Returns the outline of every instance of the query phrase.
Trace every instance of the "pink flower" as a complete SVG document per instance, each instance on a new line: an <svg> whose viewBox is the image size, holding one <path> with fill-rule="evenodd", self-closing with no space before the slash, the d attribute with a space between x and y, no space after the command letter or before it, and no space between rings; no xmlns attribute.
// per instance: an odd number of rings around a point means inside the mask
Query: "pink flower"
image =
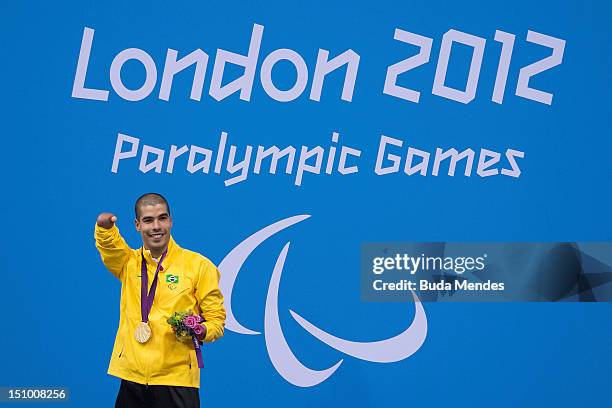
<svg viewBox="0 0 612 408"><path fill-rule="evenodd" d="M190 316L186 316L183 321L183 322L188 328L192 328L193 329L196 325L197 327L197 321L195 317L196 316L191 315Z"/></svg>
<svg viewBox="0 0 612 408"><path fill-rule="evenodd" d="M199 335L203 333L204 329L201 325L197 324L193 328L193 332L197 335Z"/></svg>
<svg viewBox="0 0 612 408"><path fill-rule="evenodd" d="M195 319L196 317L196 322L199 323L201 323L203 319L202 318L202 317L198 315L194 315Z"/></svg>

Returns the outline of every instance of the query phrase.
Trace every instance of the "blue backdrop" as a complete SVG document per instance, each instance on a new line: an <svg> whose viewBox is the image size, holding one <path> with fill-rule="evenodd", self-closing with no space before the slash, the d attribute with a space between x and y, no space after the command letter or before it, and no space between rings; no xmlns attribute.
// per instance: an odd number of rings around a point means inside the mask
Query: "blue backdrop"
<svg viewBox="0 0 612 408"><path fill-rule="evenodd" d="M280 286L279 317L288 342L298 359L313 369L325 369L344 357L344 364L326 381L314 387L299 388L282 379L269 360L263 336L245 336L227 330L224 339L206 348L201 393L203 405L300 407L346 405L373 407L418 405L477 406L603 406L608 400L611 331L609 303L587 304L458 304L424 304L430 329L422 348L411 357L396 363L378 364L345 356L308 335L289 314L290 308L336 336L359 341L374 341L396 335L411 323L415 305L403 303L364 303L360 301L359 250L362 241L610 241L612 237L610 166L610 6L603 1L518 1L510 3L472 2L246 2L242 3L146 2L3 3L0 21L2 37L2 105L4 152L2 162L3 264L0 386L63 386L71 388L70 406L108 407L113 405L119 381L106 373L118 321L120 284L102 265L92 239L96 215L104 210L116 213L120 229L132 247L142 245L133 226L133 201L145 191L159 191L170 199L174 221L173 235L181 246L203 253L218 264L229 251L251 234L283 218L306 213L312 216L265 241L247 260L235 284L232 307L240 322L262 332L266 293L276 258L286 241L292 241ZM340 143L362 150L358 174L307 174L298 188L292 175L250 174L246 181L225 187L226 174L190 174L181 158L172 174L138 171L139 157L120 162L118 173L110 172L118 132L168 151L171 144L215 148L223 130L242 158L245 145L330 147L332 131L340 133ZM484 148L504 153L508 147L525 152L520 177L464 177L461 165L455 177L399 173L379 176L373 170L381 133L422 150ZM466 105L431 93L442 37L450 28L487 39L475 100ZM240 100L237 93L217 102L208 93L217 48L246 55L254 23L265 26L250 102ZM280 47L295 50L306 62L309 73L306 91L293 102L281 103L268 96L258 79L263 58ZM111 87L108 68L117 53L132 46L146 51L157 65L158 79L151 96L139 102L124 101ZM397 84L421 91L419 104L382 94L387 67L418 52L418 48L392 39L396 28L434 39L429 62L400 76ZM525 41L529 30L566 40L562 64L531 78L530 86L555 94L551 106L514 95L520 68L550 55L551 49ZM327 76L319 103L308 98L319 47L330 51L330 58L352 48L361 57L352 102L340 100L344 69ZM169 102L158 99L160 82L168 47L179 51L179 57L201 47L210 57L201 101L189 100L194 68L176 75ZM85 85L110 91L108 102L71 98L84 27L96 30ZM503 104L491 101L502 44L493 40L496 29L516 35ZM472 53L471 47L454 46L445 84L463 89ZM123 67L122 78L127 88L136 89L144 82L144 68L131 60ZM290 89L296 78L295 69L284 60L272 73L279 89ZM225 83L242 71L227 69Z"/></svg>

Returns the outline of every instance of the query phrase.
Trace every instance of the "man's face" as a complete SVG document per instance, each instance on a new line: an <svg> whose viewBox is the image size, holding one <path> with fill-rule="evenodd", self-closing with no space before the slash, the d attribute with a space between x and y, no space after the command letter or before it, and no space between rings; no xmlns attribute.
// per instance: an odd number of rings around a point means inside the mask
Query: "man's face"
<svg viewBox="0 0 612 408"><path fill-rule="evenodd" d="M168 213L168 210L165 204L157 204L155 205L145 205L139 207L139 219L135 220L136 229L141 233L143 241L144 247L154 252L160 252L167 248L170 238L170 232L172 225L172 219Z"/></svg>

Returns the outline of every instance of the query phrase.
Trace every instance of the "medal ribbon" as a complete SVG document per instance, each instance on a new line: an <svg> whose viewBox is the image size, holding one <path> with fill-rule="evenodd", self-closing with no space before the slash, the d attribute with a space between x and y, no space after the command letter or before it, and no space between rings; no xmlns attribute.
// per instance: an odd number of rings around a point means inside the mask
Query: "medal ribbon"
<svg viewBox="0 0 612 408"><path fill-rule="evenodd" d="M141 272L141 312L142 322L147 323L148 321L148 316L152 307L158 280L158 274L160 270L163 270L162 263L166 255L167 249L162 255L158 262L151 288L147 294L148 286L148 278L146 262L143 249L142 255Z"/></svg>

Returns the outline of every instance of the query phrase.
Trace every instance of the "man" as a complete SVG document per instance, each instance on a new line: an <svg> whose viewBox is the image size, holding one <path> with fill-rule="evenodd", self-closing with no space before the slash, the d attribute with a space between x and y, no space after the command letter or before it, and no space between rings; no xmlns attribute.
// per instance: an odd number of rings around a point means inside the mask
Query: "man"
<svg viewBox="0 0 612 408"><path fill-rule="evenodd" d="M172 220L168 203L161 194L149 193L138 198L135 207L135 228L142 235L143 247L132 250L126 243L115 224L117 217L110 213L103 213L98 216L94 234L97 248L105 265L122 283L120 307L120 320L108 373L122 379L115 408L132 407L199 407L199 394L200 376L194 344L178 341L166 320L175 312L191 310L203 318L204 332L197 338L204 342L211 342L223 336L225 316L223 298L218 286L220 275L213 263L200 254L179 247L170 235Z"/></svg>

